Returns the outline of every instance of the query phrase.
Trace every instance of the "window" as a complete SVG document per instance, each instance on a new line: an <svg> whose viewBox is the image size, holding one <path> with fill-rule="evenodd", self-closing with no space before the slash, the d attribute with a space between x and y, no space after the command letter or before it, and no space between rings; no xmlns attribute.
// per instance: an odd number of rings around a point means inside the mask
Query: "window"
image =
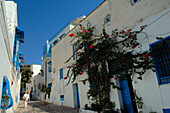
<svg viewBox="0 0 170 113"><path fill-rule="evenodd" d="M72 46L73 50L73 60L76 60L77 58L77 52L74 52L77 50L78 46L77 45L74 45Z"/></svg>
<svg viewBox="0 0 170 113"><path fill-rule="evenodd" d="M110 14L108 14L105 18L104 22L105 24L105 25L110 22L111 22Z"/></svg>
<svg viewBox="0 0 170 113"><path fill-rule="evenodd" d="M48 87L52 87L52 83L50 83L49 82Z"/></svg>
<svg viewBox="0 0 170 113"><path fill-rule="evenodd" d="M48 72L51 72L51 61L49 61L48 64Z"/></svg>
<svg viewBox="0 0 170 113"><path fill-rule="evenodd" d="M54 46L58 41L58 39L56 39L53 43Z"/></svg>
<svg viewBox="0 0 170 113"><path fill-rule="evenodd" d="M139 1L140 0L130 0L132 6L133 5L135 4L135 3Z"/></svg>
<svg viewBox="0 0 170 113"><path fill-rule="evenodd" d="M168 37L167 37L154 43L150 44L151 51L153 55L153 59L155 66L156 71L159 84L163 84L170 83L170 36Z"/></svg>
<svg viewBox="0 0 170 113"><path fill-rule="evenodd" d="M65 33L64 33L58 38L61 39L64 35L65 37Z"/></svg>
<svg viewBox="0 0 170 113"><path fill-rule="evenodd" d="M64 95L60 95L60 101L64 101Z"/></svg>
<svg viewBox="0 0 170 113"><path fill-rule="evenodd" d="M63 79L63 68L61 68L60 71L60 79Z"/></svg>
<svg viewBox="0 0 170 113"><path fill-rule="evenodd" d="M41 89L41 83L38 84L38 89Z"/></svg>

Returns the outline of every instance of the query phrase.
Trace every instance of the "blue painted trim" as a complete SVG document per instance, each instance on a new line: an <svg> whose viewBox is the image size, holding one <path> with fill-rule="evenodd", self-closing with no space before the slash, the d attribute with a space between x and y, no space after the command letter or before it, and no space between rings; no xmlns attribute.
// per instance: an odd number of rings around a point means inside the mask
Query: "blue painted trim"
<svg viewBox="0 0 170 113"><path fill-rule="evenodd" d="M51 61L49 61L48 64L48 72L51 72Z"/></svg>
<svg viewBox="0 0 170 113"><path fill-rule="evenodd" d="M73 60L75 60L75 47L76 46L72 45L73 55Z"/></svg>
<svg viewBox="0 0 170 113"><path fill-rule="evenodd" d="M60 80L63 79L63 68L61 68L60 71Z"/></svg>
<svg viewBox="0 0 170 113"><path fill-rule="evenodd" d="M79 93L78 84L76 84L77 96L77 107L80 108L80 102Z"/></svg>
<svg viewBox="0 0 170 113"><path fill-rule="evenodd" d="M41 87L41 83L38 84L38 88L40 91Z"/></svg>
<svg viewBox="0 0 170 113"><path fill-rule="evenodd" d="M65 37L65 33L64 33L58 38L61 39L64 35Z"/></svg>
<svg viewBox="0 0 170 113"><path fill-rule="evenodd" d="M70 24L72 23L68 22L65 26L56 33L49 41L50 43L58 34L59 36L59 32L60 33Z"/></svg>
<svg viewBox="0 0 170 113"><path fill-rule="evenodd" d="M163 109L163 113L170 113L170 108L168 109Z"/></svg>
<svg viewBox="0 0 170 113"><path fill-rule="evenodd" d="M64 95L60 95L60 101L64 101Z"/></svg>
<svg viewBox="0 0 170 113"><path fill-rule="evenodd" d="M2 89L2 91L0 101L0 109L8 109L13 106L13 100L11 94L9 82L8 78L5 76L3 76ZM4 84L3 86L4 80L5 79L7 84L6 85L9 97L10 101L9 105L8 106L3 108L1 107L2 97L3 90Z"/></svg>
<svg viewBox="0 0 170 113"><path fill-rule="evenodd" d="M48 87L52 87L52 83L50 83L49 82Z"/></svg>
<svg viewBox="0 0 170 113"><path fill-rule="evenodd" d="M170 83L170 81L166 81L162 83L160 80L163 79L170 78L170 76L166 77L164 77L162 76L162 72L159 73L160 69L159 70L157 66L159 66L161 68L159 63L158 65L156 61L157 57L158 57L157 55L155 59L155 57L153 57L153 61L155 65L156 72L158 83L159 85L163 85L169 83ZM158 43L161 43L162 41L167 39L170 38L170 36L168 36L162 39L157 41L150 44L149 45L150 48L152 53L153 53L153 48L151 47ZM165 76L164 67L163 70L162 70ZM165 48L163 46L163 52ZM165 57L168 58L168 56ZM167 68L166 66L165 68ZM169 54L169 53L168 52L168 54ZM160 55L159 54L159 56L160 56ZM169 67L169 64L168 65ZM160 74L161 74L161 75L160 76Z"/></svg>

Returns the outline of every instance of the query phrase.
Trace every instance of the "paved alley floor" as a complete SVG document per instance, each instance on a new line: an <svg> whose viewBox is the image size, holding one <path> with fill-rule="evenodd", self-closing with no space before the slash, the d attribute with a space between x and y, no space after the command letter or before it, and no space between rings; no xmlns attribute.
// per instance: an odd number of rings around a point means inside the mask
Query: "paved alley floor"
<svg viewBox="0 0 170 113"><path fill-rule="evenodd" d="M38 101L39 100L34 101L30 101L28 102L28 106L26 109L24 105L24 101L22 100L20 100L19 108L13 113L77 113L77 109L69 108L70 107L59 106L49 103Z"/></svg>

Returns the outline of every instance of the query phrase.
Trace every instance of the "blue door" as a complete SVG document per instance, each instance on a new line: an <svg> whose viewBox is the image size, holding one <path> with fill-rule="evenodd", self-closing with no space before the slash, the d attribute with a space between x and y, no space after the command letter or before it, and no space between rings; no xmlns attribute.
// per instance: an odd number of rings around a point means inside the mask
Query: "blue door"
<svg viewBox="0 0 170 113"><path fill-rule="evenodd" d="M125 111L126 109L127 113L133 113L133 109L130 95L129 88L127 80L123 80L122 82L120 79L120 87L122 88L121 92L123 101L123 105L125 106Z"/></svg>
<svg viewBox="0 0 170 113"><path fill-rule="evenodd" d="M76 108L80 108L80 104L79 93L78 84L76 83L77 84L73 84L73 90L74 104L75 109Z"/></svg>
<svg viewBox="0 0 170 113"><path fill-rule="evenodd" d="M77 107L80 108L80 104L79 93L78 84L76 84L77 96Z"/></svg>

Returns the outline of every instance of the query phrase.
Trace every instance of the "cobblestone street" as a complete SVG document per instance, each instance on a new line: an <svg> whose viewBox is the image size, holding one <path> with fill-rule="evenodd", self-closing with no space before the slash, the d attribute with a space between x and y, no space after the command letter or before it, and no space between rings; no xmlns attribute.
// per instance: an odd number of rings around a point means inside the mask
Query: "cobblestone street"
<svg viewBox="0 0 170 113"><path fill-rule="evenodd" d="M38 101L39 100L33 101L29 101L28 103L28 107L26 108L25 109L24 102L23 100L20 100L19 108L15 111L13 112L16 113L77 113L77 109L74 109L69 107L59 106L49 103Z"/></svg>

